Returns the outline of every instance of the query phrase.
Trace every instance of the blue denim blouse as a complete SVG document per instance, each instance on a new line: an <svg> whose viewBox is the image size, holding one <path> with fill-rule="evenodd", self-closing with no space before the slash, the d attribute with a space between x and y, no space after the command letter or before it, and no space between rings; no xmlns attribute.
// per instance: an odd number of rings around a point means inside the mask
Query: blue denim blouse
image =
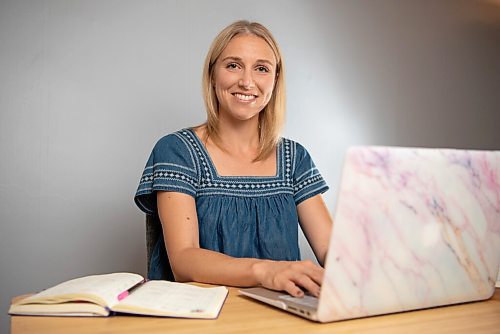
<svg viewBox="0 0 500 334"><path fill-rule="evenodd" d="M278 260L300 260L298 240L298 218L296 206L302 201L326 191L328 187L304 147L294 141L283 138L279 142L277 150L277 172L275 176L220 176L203 144L192 129L184 129L166 136L159 140L153 149L143 173L134 200L141 210L148 214L157 214L156 191L169 191L185 193L195 198L198 219L200 247L219 252L235 257L243 257ZM153 251L148 279L165 279L165 264L168 262L163 238L161 236Z"/></svg>

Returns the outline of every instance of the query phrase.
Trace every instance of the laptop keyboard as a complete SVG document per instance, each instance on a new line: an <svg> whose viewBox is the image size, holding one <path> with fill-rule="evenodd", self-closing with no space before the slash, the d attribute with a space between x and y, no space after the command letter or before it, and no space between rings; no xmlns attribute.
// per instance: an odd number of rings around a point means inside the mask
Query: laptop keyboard
<svg viewBox="0 0 500 334"><path fill-rule="evenodd" d="M319 299L316 297L308 295L303 295L305 296L301 298L293 297L289 295L282 295L284 296L279 296L279 298L284 300L293 302L297 304L313 308L317 308Z"/></svg>

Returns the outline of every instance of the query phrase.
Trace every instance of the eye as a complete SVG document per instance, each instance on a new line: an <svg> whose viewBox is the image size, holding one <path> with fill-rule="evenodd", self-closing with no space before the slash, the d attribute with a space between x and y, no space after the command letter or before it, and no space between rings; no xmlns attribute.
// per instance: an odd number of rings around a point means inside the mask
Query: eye
<svg viewBox="0 0 500 334"><path fill-rule="evenodd" d="M258 72L267 73L269 72L269 69L265 66L259 66L256 68Z"/></svg>
<svg viewBox="0 0 500 334"><path fill-rule="evenodd" d="M227 69L238 69L239 67L240 66L236 63L228 63L226 66Z"/></svg>

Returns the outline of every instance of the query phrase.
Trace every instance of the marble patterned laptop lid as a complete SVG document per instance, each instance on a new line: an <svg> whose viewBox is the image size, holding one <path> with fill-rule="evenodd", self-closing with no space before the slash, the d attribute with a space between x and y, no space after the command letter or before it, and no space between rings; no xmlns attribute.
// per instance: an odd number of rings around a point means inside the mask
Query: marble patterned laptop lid
<svg viewBox="0 0 500 334"><path fill-rule="evenodd" d="M411 310L485 299L493 296L500 260L500 151L472 151L448 149L427 149L384 147L352 147L346 154L325 273L318 309L318 319L323 322Z"/></svg>

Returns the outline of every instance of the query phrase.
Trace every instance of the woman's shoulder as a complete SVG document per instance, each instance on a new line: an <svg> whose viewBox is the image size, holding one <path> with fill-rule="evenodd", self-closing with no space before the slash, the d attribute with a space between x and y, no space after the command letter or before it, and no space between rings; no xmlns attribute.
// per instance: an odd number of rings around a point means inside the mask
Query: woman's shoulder
<svg viewBox="0 0 500 334"><path fill-rule="evenodd" d="M196 136L191 128L184 128L168 134L167 134L160 138L156 143L153 148L153 152L164 151L177 151L192 152L196 145Z"/></svg>
<svg viewBox="0 0 500 334"><path fill-rule="evenodd" d="M186 141L183 139L185 136L185 132L189 129L187 128L183 129L181 129L164 135L158 139L154 147L159 146L163 147L166 146L177 145Z"/></svg>
<svg viewBox="0 0 500 334"><path fill-rule="evenodd" d="M286 137L281 137L280 140L279 145L283 145L284 146L286 151L289 151L289 154L294 157L297 156L301 156L305 154L308 155L307 149L299 142Z"/></svg>
<svg viewBox="0 0 500 334"><path fill-rule="evenodd" d="M160 138L156 143L153 148L152 154L155 158L155 160L162 161L166 161L176 159L186 160L190 165L194 164L196 159L194 134L188 127L180 130L167 134Z"/></svg>

